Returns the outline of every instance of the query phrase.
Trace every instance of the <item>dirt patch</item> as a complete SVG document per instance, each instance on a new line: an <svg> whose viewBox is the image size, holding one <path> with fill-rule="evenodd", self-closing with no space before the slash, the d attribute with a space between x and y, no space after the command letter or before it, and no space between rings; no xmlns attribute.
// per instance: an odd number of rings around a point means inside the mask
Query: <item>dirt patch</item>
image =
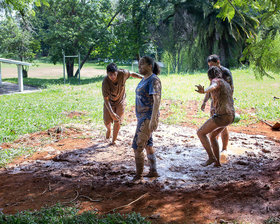
<svg viewBox="0 0 280 224"><path fill-rule="evenodd" d="M5 213L12 213L28 209L38 209L45 205L52 206L58 202L79 207L81 211L94 210L102 214L109 212L116 208L127 204L142 196L140 200L129 206L116 210L122 213L134 211L148 217L155 223L206 223L222 220L236 220L246 222L260 223L270 216L280 215L280 162L279 158L280 152L279 144L262 135L251 135L239 133L231 133L231 137L228 152L221 155L223 164L221 168L210 167L203 167L199 164L206 159L206 154L196 136L196 129L187 127L160 124L159 129L154 135L155 146L157 153L157 164L160 176L156 179L145 178L141 184L132 184L131 180L134 174L134 156L131 147L131 141L137 124L133 121L127 125L121 128L119 139L116 146L109 146L109 142L105 141L103 134L98 127L94 128L80 125L74 125L66 127L56 127L47 131L24 136L16 142L2 145L1 148L27 146L36 148L37 152L32 156L15 160L4 169L0 169L0 208ZM147 161L144 172L148 172Z"/></svg>

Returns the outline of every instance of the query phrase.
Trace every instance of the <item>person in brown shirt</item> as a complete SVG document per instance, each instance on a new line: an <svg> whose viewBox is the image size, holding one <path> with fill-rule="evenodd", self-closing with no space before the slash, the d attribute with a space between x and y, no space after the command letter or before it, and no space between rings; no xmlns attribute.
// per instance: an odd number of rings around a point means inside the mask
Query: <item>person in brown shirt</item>
<svg viewBox="0 0 280 224"><path fill-rule="evenodd" d="M114 123L113 130L113 136L111 144L115 144L120 128L120 126L124 116L124 112L126 104L126 99L125 84L127 79L131 76L137 78L141 79L144 77L136 73L122 69L118 69L116 63L110 63L107 67L107 75L104 79L102 85L102 92L104 99L103 119L107 130L106 135L106 139L109 139L111 135L111 124Z"/></svg>

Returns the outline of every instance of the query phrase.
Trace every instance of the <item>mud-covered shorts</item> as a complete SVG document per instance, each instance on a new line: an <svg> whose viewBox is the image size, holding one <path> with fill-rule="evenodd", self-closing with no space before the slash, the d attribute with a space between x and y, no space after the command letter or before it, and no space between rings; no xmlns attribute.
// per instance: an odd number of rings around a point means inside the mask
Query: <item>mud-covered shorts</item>
<svg viewBox="0 0 280 224"><path fill-rule="evenodd" d="M114 113L116 113L120 118L120 123L122 122L124 115L125 108L126 104L125 103L121 103L115 106L111 106ZM113 120L107 108L104 103L103 112L103 117L105 125L110 124L108 123L113 123Z"/></svg>
<svg viewBox="0 0 280 224"><path fill-rule="evenodd" d="M135 135L133 140L132 147L134 149L141 148L142 150L147 146L153 146L153 141L152 134L149 130L149 127L150 119L141 119L137 121L137 126Z"/></svg>
<svg viewBox="0 0 280 224"><path fill-rule="evenodd" d="M221 127L228 126L229 124L233 123L234 119L234 113L233 115L229 114L215 114L211 117L217 125Z"/></svg>

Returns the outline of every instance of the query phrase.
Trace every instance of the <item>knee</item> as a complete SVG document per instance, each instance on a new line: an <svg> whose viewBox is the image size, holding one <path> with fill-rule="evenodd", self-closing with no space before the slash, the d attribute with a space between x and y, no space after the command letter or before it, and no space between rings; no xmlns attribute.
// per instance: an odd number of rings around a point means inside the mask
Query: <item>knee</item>
<svg viewBox="0 0 280 224"><path fill-rule="evenodd" d="M144 158L144 154L142 149L141 151L141 148L138 148L134 150L135 158Z"/></svg>
<svg viewBox="0 0 280 224"><path fill-rule="evenodd" d="M197 136L200 138L204 136L205 135L202 129L201 128L197 130Z"/></svg>

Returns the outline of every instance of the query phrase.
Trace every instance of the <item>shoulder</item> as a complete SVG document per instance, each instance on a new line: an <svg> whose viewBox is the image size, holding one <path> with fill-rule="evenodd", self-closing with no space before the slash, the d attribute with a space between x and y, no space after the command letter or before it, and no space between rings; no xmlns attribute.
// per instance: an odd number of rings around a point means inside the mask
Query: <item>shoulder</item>
<svg viewBox="0 0 280 224"><path fill-rule="evenodd" d="M220 69L221 69L223 74L226 75L232 76L231 75L231 73L229 69L223 66L221 66Z"/></svg>
<svg viewBox="0 0 280 224"><path fill-rule="evenodd" d="M122 74L120 75L126 75L130 74L128 70L124 69L119 69L118 71L118 75Z"/></svg>
<svg viewBox="0 0 280 224"><path fill-rule="evenodd" d="M156 82L160 82L160 80L158 76L154 74L151 76L151 81Z"/></svg>

